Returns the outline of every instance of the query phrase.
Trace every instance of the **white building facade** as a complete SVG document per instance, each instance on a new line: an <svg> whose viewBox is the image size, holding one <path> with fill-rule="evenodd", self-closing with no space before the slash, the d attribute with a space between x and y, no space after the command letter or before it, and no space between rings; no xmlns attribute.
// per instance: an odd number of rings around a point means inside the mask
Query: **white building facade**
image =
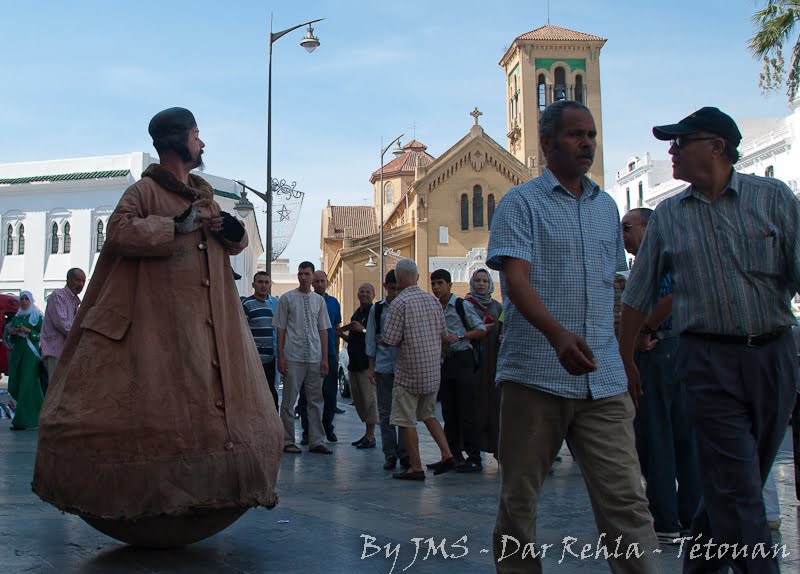
<svg viewBox="0 0 800 574"><path fill-rule="evenodd" d="M0 164L0 292L18 294L23 290L30 290L41 309L50 292L65 285L67 271L74 266L83 269L90 280L105 238L108 220L123 192L140 177L145 168L158 160L146 153L135 152L131 154L7 164ZM257 267L257 260L263 251L254 215L250 215L243 220L250 239L249 248L231 259L233 269L244 277L236 283L240 294L250 291L250 280ZM232 180L201 173L215 190L215 199L225 211L235 214L234 206L239 199L236 183Z"/></svg>

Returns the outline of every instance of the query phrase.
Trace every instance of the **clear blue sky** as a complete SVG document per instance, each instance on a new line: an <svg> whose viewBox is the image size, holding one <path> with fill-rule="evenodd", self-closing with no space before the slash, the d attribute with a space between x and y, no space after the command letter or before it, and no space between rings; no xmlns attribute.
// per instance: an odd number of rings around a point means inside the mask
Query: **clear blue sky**
<svg viewBox="0 0 800 574"><path fill-rule="evenodd" d="M468 132L472 119L468 114L477 105L485 131L504 147L506 143L504 75L497 63L514 37L547 23L546 0L397 0L212 1L0 0L0 163L147 151L153 153L146 126L153 113L176 104L194 111L205 143L208 173L245 180L256 189L266 189L266 114L267 52L270 11L277 31L311 19L327 18L314 27L322 46L310 56L299 46L303 28L284 37L273 45L273 175L296 183L307 194L296 234L285 254L295 263L319 258L320 210L329 198L334 205L371 203L370 174L377 168L382 136L387 142L403 132L425 143L437 158ZM550 23L608 38L601 60L606 183L631 155L651 151L656 158L667 157L665 144L654 141L649 129L655 124L674 122L702 105L716 105L737 118L780 116L788 112L785 95L763 96L756 85L760 66L745 49L752 30L750 15L762 3L754 0L676 0L668 2L577 0L568 3L552 0Z"/></svg>

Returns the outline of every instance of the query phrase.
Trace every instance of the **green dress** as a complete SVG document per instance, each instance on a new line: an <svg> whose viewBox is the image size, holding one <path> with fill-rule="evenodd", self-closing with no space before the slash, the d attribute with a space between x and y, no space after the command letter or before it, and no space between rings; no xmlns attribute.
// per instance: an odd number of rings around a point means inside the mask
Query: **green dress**
<svg viewBox="0 0 800 574"><path fill-rule="evenodd" d="M16 402L16 408L15 415L12 421L12 427L17 429L34 428L38 426L38 420L40 411L44 398L42 391L40 377L40 351L39 347L40 333L43 319L40 315L37 325L30 325L28 316L16 317L12 320L12 329L21 325L31 329L31 333L27 337L18 335L11 335L11 340L14 344L9 367L9 378L8 389L11 396ZM36 350L34 354L28 339Z"/></svg>

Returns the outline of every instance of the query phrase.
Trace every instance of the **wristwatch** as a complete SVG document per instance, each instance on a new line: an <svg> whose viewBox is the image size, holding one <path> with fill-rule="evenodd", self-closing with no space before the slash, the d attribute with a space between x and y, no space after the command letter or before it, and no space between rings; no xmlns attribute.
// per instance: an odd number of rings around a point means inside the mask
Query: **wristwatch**
<svg viewBox="0 0 800 574"><path fill-rule="evenodd" d="M464 333L461 331L459 331L456 333L459 339L464 339Z"/></svg>

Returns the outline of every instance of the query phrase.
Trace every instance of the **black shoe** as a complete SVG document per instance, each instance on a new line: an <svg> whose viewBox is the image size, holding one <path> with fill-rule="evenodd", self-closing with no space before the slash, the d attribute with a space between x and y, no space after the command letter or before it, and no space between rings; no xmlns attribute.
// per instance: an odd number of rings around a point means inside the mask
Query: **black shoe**
<svg viewBox="0 0 800 574"><path fill-rule="evenodd" d="M335 414L343 414L346 412L345 410L338 407L337 406L334 410Z"/></svg>
<svg viewBox="0 0 800 574"><path fill-rule="evenodd" d="M404 480L419 481L425 481L425 475L424 471L410 471L406 470L401 472L395 473L392 475L394 479Z"/></svg>
<svg viewBox="0 0 800 574"><path fill-rule="evenodd" d="M362 437L352 442L351 443L352 446L357 446L363 442L366 438L366 436L362 436Z"/></svg>
<svg viewBox="0 0 800 574"><path fill-rule="evenodd" d="M397 461L398 460L396 456L392 455L386 457L385 462L383 466L383 469L388 470L392 470L396 467Z"/></svg>
<svg viewBox="0 0 800 574"><path fill-rule="evenodd" d="M442 461L433 469L436 476L448 472L457 468L457 462L454 456L449 458L448 460Z"/></svg>
<svg viewBox="0 0 800 574"><path fill-rule="evenodd" d="M482 464L470 461L465 462L460 464L456 467L456 472L461 473L473 473L482 471Z"/></svg>
<svg viewBox="0 0 800 574"><path fill-rule="evenodd" d="M356 448L361 449L366 449L375 448L376 446L376 441L375 439L369 440L365 438L356 446Z"/></svg>
<svg viewBox="0 0 800 574"><path fill-rule="evenodd" d="M335 433L331 430L332 431L326 432L326 437L329 442L334 442L332 443L338 442L338 438Z"/></svg>
<svg viewBox="0 0 800 574"><path fill-rule="evenodd" d="M404 469L408 469L411 465L410 460L408 456L407 456L400 458L399 462L401 467Z"/></svg>
<svg viewBox="0 0 800 574"><path fill-rule="evenodd" d="M305 446L309 444L307 435L303 435L301 442L300 440L300 445L301 445Z"/></svg>

